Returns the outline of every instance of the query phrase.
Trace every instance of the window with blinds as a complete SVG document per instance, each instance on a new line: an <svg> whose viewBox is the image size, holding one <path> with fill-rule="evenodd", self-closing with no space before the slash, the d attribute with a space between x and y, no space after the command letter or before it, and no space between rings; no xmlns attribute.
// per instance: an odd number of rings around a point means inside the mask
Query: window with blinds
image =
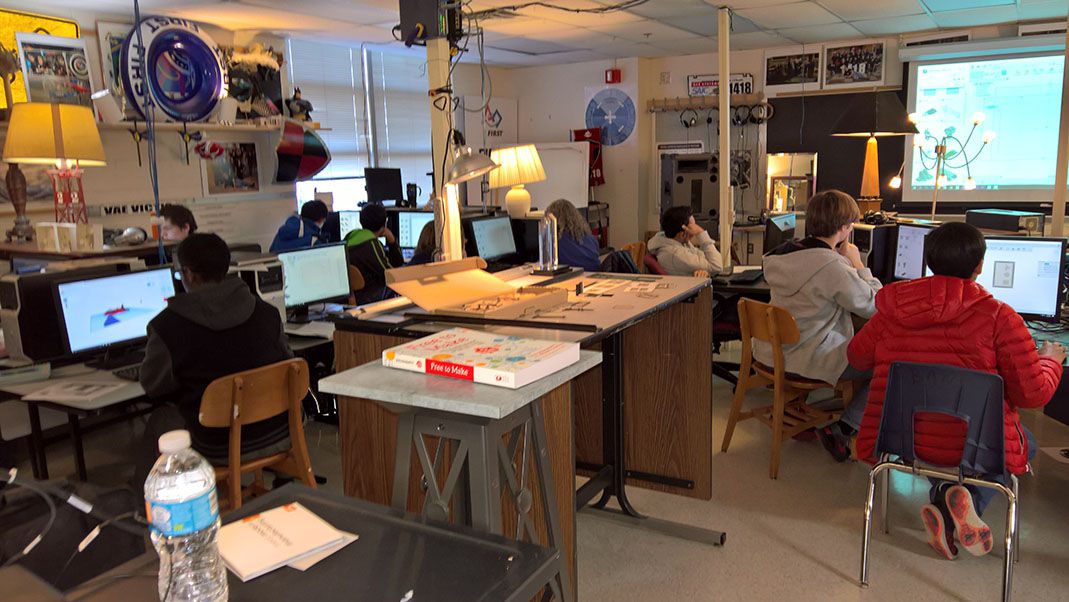
<svg viewBox="0 0 1069 602"><path fill-rule="evenodd" d="M332 154L331 164L313 180L297 184L298 203L313 199L316 190L333 192L335 210L353 209L367 198L362 178L364 167L371 166L400 168L404 183L414 182L421 188L420 201L425 201L434 187L428 172L433 171L430 134L431 128L424 54L421 48L400 50L373 48L366 52L368 81L366 95L362 85L361 68L361 49L300 40L290 40L290 79L294 86L302 88L303 96L313 104L312 118L330 131L320 132ZM370 127L366 127L368 113L373 117Z"/></svg>

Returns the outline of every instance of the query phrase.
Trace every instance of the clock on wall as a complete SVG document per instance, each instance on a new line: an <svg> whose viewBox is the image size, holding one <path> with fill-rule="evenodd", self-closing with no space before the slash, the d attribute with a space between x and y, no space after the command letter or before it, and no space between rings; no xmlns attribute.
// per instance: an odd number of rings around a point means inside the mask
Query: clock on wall
<svg viewBox="0 0 1069 602"><path fill-rule="evenodd" d="M636 112L634 103L628 94L618 88L607 88L597 92L590 101L586 109L585 119L586 127L590 129L600 128L602 132L601 142L605 145L612 146L622 143L628 138L634 129L636 120Z"/></svg>

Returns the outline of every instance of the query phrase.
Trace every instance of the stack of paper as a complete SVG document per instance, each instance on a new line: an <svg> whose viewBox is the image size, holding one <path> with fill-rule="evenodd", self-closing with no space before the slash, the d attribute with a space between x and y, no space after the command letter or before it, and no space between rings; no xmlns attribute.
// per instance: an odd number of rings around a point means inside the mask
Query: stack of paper
<svg viewBox="0 0 1069 602"><path fill-rule="evenodd" d="M339 531L298 503L291 503L223 526L218 533L218 550L227 567L244 582L250 580L286 565L303 571L358 538L355 534Z"/></svg>

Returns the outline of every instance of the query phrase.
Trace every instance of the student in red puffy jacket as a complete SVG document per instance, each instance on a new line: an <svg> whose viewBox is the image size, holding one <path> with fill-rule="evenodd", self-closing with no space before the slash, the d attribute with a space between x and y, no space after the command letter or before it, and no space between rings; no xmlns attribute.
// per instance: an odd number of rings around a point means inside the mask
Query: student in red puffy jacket
<svg viewBox="0 0 1069 602"><path fill-rule="evenodd" d="M1019 423L1018 408L1040 408L1048 402L1058 386L1067 352L1062 345L1045 342L1038 352L1024 321L1011 307L999 301L975 281L982 267L986 246L983 236L975 227L962 223L945 223L927 236L924 259L934 276L888 285L876 295L876 314L852 340L848 347L849 364L863 370L873 369L870 394L857 441L857 456L872 463L890 365L897 361L942 364L999 374L1004 382L1004 408L1006 468L1013 474L1025 473L1036 448L1035 438ZM957 485L932 479L931 503L920 510L933 549L950 560L958 554L953 535L972 554L983 555L992 549L991 531L979 517L994 494L994 489ZM945 423L933 420L917 435L915 443L920 456L957 465L961 438ZM986 475L1001 481L1003 475Z"/></svg>

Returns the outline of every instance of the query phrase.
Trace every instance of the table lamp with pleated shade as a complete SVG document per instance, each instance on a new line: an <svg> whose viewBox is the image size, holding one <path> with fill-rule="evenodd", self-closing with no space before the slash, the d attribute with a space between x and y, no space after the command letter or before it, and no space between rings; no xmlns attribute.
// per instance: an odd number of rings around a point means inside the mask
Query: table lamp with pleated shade
<svg viewBox="0 0 1069 602"><path fill-rule="evenodd" d="M501 167L489 173L489 188L511 187L505 198L506 208L511 218L520 218L525 217L531 207L531 195L523 185L546 180L546 175L537 150L533 144L492 150L491 159Z"/></svg>
<svg viewBox="0 0 1069 602"><path fill-rule="evenodd" d="M6 181L11 199L16 209L16 230L22 225L29 226L25 216L26 188L25 177L18 168L19 164L53 165L48 172L53 184L56 222L87 223L88 219L81 179L84 167L106 166L105 154L93 112L89 107L65 104L28 102L13 105L2 157L4 162L11 164Z"/></svg>

